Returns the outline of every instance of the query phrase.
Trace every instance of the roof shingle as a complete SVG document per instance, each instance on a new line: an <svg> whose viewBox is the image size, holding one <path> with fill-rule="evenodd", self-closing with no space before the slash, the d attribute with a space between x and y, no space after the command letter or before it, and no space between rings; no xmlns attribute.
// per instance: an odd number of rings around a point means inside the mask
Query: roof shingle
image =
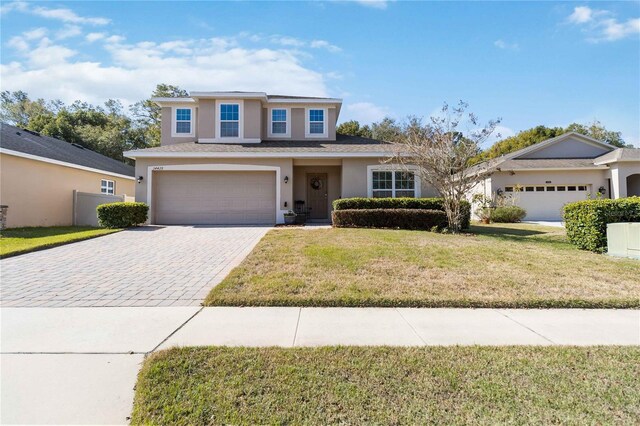
<svg viewBox="0 0 640 426"><path fill-rule="evenodd" d="M109 172L134 177L135 169L131 166L88 149L69 143L65 141L36 133L0 122L0 148L15 151L27 154Z"/></svg>
<svg viewBox="0 0 640 426"><path fill-rule="evenodd" d="M131 151L127 153L134 158L136 153L206 153L265 153L274 152L286 154L305 153L355 153L370 152L385 155L394 154L396 147L392 144L387 142L354 136L342 135L338 134L335 141L278 140L274 141L263 141L259 143L235 144L203 143L189 142Z"/></svg>

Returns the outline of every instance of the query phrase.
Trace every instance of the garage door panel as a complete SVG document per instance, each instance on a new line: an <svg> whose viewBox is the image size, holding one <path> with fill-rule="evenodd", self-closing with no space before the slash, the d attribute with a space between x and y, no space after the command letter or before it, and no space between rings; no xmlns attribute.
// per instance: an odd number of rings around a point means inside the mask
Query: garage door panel
<svg viewBox="0 0 640 426"><path fill-rule="evenodd" d="M525 209L527 213L525 220L562 220L562 209L564 205L571 202L585 200L588 196L586 192L580 191L562 191L558 192L522 192L517 195L517 205Z"/></svg>
<svg viewBox="0 0 640 426"><path fill-rule="evenodd" d="M274 224L275 220L275 172L232 171L204 172L163 171L154 175L154 213L155 223L162 224Z"/></svg>

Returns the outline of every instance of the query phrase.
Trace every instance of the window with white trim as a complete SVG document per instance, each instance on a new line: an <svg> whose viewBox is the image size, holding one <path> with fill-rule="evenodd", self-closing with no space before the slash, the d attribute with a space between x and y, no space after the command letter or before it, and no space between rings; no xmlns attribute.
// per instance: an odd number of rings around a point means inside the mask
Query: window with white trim
<svg viewBox="0 0 640 426"><path fill-rule="evenodd" d="M101 193L105 194L114 195L115 193L115 181L111 180L102 179L101 182Z"/></svg>
<svg viewBox="0 0 640 426"><path fill-rule="evenodd" d="M239 104L220 104L220 137L239 137L240 117Z"/></svg>
<svg viewBox="0 0 640 426"><path fill-rule="evenodd" d="M314 135L323 135L325 127L325 109L309 109L309 134Z"/></svg>
<svg viewBox="0 0 640 426"><path fill-rule="evenodd" d="M374 170L372 173L372 196L375 198L382 198L391 197L395 198L402 197L416 198L416 193L415 176L414 172L406 171Z"/></svg>
<svg viewBox="0 0 640 426"><path fill-rule="evenodd" d="M271 133L274 135L287 135L287 109L271 109Z"/></svg>
<svg viewBox="0 0 640 426"><path fill-rule="evenodd" d="M192 132L192 112L191 108L175 108L175 133L180 135L191 134Z"/></svg>

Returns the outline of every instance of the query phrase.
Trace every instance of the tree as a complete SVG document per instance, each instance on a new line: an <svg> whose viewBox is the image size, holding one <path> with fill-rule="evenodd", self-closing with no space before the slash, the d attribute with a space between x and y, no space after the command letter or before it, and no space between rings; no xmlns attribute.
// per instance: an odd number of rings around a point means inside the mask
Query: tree
<svg viewBox="0 0 640 426"><path fill-rule="evenodd" d="M591 137L595 139L612 145L618 147L632 147L631 145L627 145L620 132L608 130L597 120L595 120L588 125L586 125L575 123L570 124L565 130L565 132L576 132Z"/></svg>
<svg viewBox="0 0 640 426"><path fill-rule="evenodd" d="M440 115L432 116L427 124L416 118L412 118L403 126L399 135L395 140L396 154L390 161L399 164L408 171L410 166L417 167L416 172L422 181L426 182L435 188L444 200L444 207L451 232L456 233L461 230L463 217L461 206L467 195L476 185L490 175L494 168L493 163L480 167L471 167L471 161L478 153L481 145L491 136L500 120L491 120L482 127L474 113L467 112L468 104L461 101L455 108L444 104Z"/></svg>
<svg viewBox="0 0 640 426"><path fill-rule="evenodd" d="M0 95L0 119L4 122L18 126L26 129L32 117L46 115L50 116L54 114L56 107L60 105L60 101L55 101L48 105L42 98L35 101L30 100L27 93L23 91L14 91L16 92L3 91Z"/></svg>
<svg viewBox="0 0 640 426"><path fill-rule="evenodd" d="M522 131L515 135L499 141L476 157L472 162L477 163L490 159L496 158L563 134L569 132L574 132L582 134L617 147L632 147L631 145L627 145L623 139L620 132L608 130L598 121L596 120L588 125L573 123L565 128L561 127L548 127L541 125Z"/></svg>
<svg viewBox="0 0 640 426"><path fill-rule="evenodd" d="M157 146L160 144L161 130L161 108L151 99L155 97L185 97L189 96L187 91L176 86L165 84L158 84L149 98L138 102L131 106L130 111L134 119L135 126L143 130L143 134L146 141L146 146Z"/></svg>
<svg viewBox="0 0 640 426"><path fill-rule="evenodd" d="M337 127L336 132L340 134L370 138L372 137L370 128L367 124L361 127L358 121L354 120L352 120L342 123Z"/></svg>
<svg viewBox="0 0 640 426"><path fill-rule="evenodd" d="M371 124L371 130L372 138L379 140L385 141L392 142L398 139L402 133L402 129L395 119L389 117L385 117L382 121L375 123Z"/></svg>
<svg viewBox="0 0 640 426"><path fill-rule="evenodd" d="M543 141L560 135L565 132L563 128L559 127L550 128L543 125L540 125L533 128L519 132L518 134L504 139L497 142L488 149L477 156L473 161L475 163L499 157Z"/></svg>

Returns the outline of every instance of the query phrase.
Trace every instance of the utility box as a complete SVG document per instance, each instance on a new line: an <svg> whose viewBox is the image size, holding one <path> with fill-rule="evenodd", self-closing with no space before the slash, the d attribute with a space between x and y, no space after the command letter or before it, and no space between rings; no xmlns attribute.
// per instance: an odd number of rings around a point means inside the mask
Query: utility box
<svg viewBox="0 0 640 426"><path fill-rule="evenodd" d="M609 255L619 257L626 257L640 259L640 223L611 223L607 225L607 251Z"/></svg>

